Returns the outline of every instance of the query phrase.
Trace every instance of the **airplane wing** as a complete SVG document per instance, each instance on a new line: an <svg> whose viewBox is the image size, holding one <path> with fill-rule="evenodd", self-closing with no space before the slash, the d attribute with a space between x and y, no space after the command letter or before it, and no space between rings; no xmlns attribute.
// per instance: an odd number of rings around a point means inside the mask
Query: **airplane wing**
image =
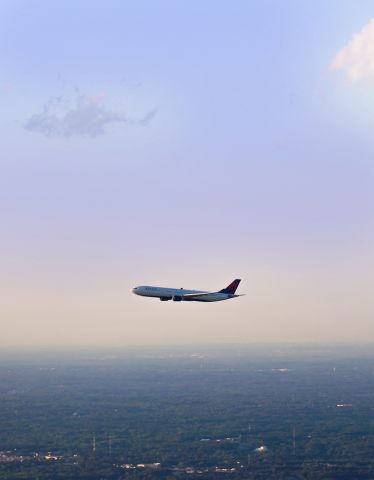
<svg viewBox="0 0 374 480"><path fill-rule="evenodd" d="M204 296L213 295L221 292L203 292L205 293L194 294L185 294L181 297L186 298L191 298L200 297ZM247 294L234 294L234 297L244 296Z"/></svg>
<svg viewBox="0 0 374 480"><path fill-rule="evenodd" d="M217 292L205 292L203 293L199 293L187 294L183 294L182 297L185 298L191 298L204 296L211 295Z"/></svg>

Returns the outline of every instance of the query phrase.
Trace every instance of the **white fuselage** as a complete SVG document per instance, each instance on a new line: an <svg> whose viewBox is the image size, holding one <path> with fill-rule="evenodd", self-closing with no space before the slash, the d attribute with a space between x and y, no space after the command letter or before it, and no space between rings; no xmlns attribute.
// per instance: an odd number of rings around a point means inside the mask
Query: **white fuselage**
<svg viewBox="0 0 374 480"><path fill-rule="evenodd" d="M189 301L212 302L225 300L236 297L239 295L217 292L210 293L210 292L182 289L168 288L149 286L139 286L134 288L130 291L137 295L149 297L155 297L165 301L169 300L180 301Z"/></svg>

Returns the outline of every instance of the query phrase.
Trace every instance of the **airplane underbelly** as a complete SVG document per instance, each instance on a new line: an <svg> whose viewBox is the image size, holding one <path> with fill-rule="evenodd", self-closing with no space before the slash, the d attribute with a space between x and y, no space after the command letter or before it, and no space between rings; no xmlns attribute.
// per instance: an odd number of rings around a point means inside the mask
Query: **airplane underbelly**
<svg viewBox="0 0 374 480"><path fill-rule="evenodd" d="M227 299L226 298L216 295L203 295L205 296L197 297L189 299L188 298L184 298L184 301L189 301L208 302L214 302L219 301Z"/></svg>

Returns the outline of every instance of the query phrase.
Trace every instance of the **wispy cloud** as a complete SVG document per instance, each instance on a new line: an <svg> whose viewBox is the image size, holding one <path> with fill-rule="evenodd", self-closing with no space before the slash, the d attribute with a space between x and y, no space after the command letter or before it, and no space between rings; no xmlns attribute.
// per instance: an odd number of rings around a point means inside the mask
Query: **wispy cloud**
<svg viewBox="0 0 374 480"><path fill-rule="evenodd" d="M139 119L138 123L143 126L147 126L153 119L156 115L158 111L158 109L154 109L150 111L143 117L144 118Z"/></svg>
<svg viewBox="0 0 374 480"><path fill-rule="evenodd" d="M334 71L341 70L344 72L351 81L356 81L365 80L374 81L374 17L370 22L363 27L360 32L354 34L348 44L339 51L332 60L330 64L330 69Z"/></svg>
<svg viewBox="0 0 374 480"><path fill-rule="evenodd" d="M104 105L102 96L90 96L82 94L77 94L72 102L63 97L54 97L49 99L43 107L41 112L33 115L25 122L25 127L28 131L41 133L48 137L58 136L63 137L82 136L94 138L107 133L109 127L115 124L134 125L147 126L157 113L156 109L151 110L140 118L133 118L114 111Z"/></svg>

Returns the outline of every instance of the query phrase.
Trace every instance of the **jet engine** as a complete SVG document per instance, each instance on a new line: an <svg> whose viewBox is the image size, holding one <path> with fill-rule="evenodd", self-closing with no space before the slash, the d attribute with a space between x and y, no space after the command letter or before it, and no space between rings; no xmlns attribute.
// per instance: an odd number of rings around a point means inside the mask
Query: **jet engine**
<svg viewBox="0 0 374 480"><path fill-rule="evenodd" d="M183 297L179 295L175 295L174 297L173 295L173 301L179 302L183 300Z"/></svg>

